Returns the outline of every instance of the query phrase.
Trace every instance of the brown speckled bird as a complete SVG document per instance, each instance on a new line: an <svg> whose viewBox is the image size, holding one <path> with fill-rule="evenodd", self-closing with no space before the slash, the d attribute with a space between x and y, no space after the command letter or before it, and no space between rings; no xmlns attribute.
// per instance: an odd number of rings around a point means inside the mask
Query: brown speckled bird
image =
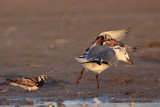
<svg viewBox="0 0 160 107"><path fill-rule="evenodd" d="M14 80L10 79L6 79L6 81L8 81L10 85L21 87L21 88L26 89L30 91L33 90L37 90L41 87L43 87L41 86L45 83L43 82L49 77L46 75L40 75L39 77L25 78L21 77L23 78L13 79Z"/></svg>

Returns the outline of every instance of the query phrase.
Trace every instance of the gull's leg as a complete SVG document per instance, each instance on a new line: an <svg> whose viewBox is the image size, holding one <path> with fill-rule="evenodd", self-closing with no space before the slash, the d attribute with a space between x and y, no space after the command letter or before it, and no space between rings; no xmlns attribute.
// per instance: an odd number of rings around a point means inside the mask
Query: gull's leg
<svg viewBox="0 0 160 107"><path fill-rule="evenodd" d="M96 74L96 78L97 84L97 89L99 89L99 77L98 79L99 74Z"/></svg>
<svg viewBox="0 0 160 107"><path fill-rule="evenodd" d="M81 72L79 77L78 78L76 82L76 84L79 84L79 81L82 77L83 71L84 73L85 68L83 68Z"/></svg>

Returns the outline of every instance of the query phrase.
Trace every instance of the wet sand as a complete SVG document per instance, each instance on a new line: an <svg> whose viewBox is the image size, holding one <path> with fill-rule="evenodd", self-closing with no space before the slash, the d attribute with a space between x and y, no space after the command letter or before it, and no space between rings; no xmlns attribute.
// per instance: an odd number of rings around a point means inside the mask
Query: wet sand
<svg viewBox="0 0 160 107"><path fill-rule="evenodd" d="M9 1L0 1L0 70L0 104L12 104L17 101L9 101L10 98L39 98L56 101L83 99L98 97L105 95L109 96L111 102L131 101L150 102L160 99L160 71L159 67L160 63L160 39L159 41L160 33L159 29L160 27L160 21L159 23L160 16L159 12L160 8L160 3L150 0L144 0L140 3L138 0L134 1L124 1L126 0L118 1L114 0L110 1L103 1L99 2L95 0L82 2L73 0L64 2L58 0L46 1L41 0L37 1L22 0L22 1L15 0ZM131 56L135 64L131 66L120 61L117 68L110 68L100 75L100 88L98 91L96 88L95 74L91 72L85 72L79 85L76 85L75 82L80 73L82 66L74 59L83 53L84 49L88 47L93 39L103 31L110 30L115 30L125 28L132 27L131 31L127 37L122 41L131 46L137 45L139 48L138 52ZM20 76L29 77L42 75L40 74L46 74L52 76L40 90L31 92L24 92L23 89L4 84L7 77L12 79Z"/></svg>

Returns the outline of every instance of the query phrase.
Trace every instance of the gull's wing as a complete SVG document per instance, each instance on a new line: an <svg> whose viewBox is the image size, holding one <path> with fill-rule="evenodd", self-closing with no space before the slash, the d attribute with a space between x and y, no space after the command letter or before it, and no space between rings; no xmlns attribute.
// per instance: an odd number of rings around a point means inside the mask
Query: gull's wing
<svg viewBox="0 0 160 107"><path fill-rule="evenodd" d="M119 30L111 31L102 32L99 36L102 36L107 35L111 37L111 38L116 40L119 41L123 39L127 34L131 28L126 28L128 29L123 29Z"/></svg>
<svg viewBox="0 0 160 107"><path fill-rule="evenodd" d="M137 51L138 47L139 46L135 46L131 47L127 45L124 45L128 53L133 53Z"/></svg>
<svg viewBox="0 0 160 107"><path fill-rule="evenodd" d="M109 65L116 67L118 62L117 58L115 54L115 51L111 48L101 45L97 45L93 47L89 50L89 51L86 57L87 60L90 61L96 62L100 64L101 62L105 62L110 64Z"/></svg>

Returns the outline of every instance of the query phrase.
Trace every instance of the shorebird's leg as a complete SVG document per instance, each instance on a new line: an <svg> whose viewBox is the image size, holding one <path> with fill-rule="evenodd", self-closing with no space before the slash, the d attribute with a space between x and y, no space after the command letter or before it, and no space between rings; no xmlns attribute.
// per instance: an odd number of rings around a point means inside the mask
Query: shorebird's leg
<svg viewBox="0 0 160 107"><path fill-rule="evenodd" d="M97 84L97 89L99 89L99 77L98 79L99 74L96 74L96 78Z"/></svg>
<svg viewBox="0 0 160 107"><path fill-rule="evenodd" d="M76 82L76 84L79 84L79 81L82 77L83 71L84 73L85 68L83 68L81 72L79 77L78 78Z"/></svg>

